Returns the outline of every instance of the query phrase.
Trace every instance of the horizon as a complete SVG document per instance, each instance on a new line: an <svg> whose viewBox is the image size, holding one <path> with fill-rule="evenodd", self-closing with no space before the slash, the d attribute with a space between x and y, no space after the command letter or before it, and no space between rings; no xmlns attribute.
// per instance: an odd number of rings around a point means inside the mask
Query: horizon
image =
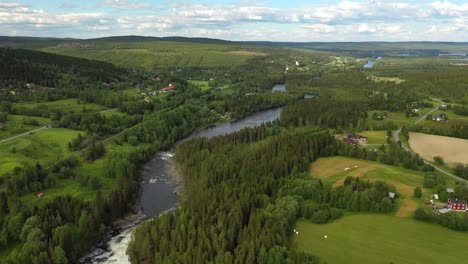
<svg viewBox="0 0 468 264"><path fill-rule="evenodd" d="M401 1L375 0L331 1L326 4L322 0L306 1L301 0L257 2L217 0L213 1L194 0L172 2L117 0L97 0L87 1L65 0L39 1L22 0L16 1L0 1L0 35L12 36L48 37L84 39L132 35L157 37L172 36L219 39L230 41L260 41L301 43L306 42L468 42L468 4L461 0L443 1Z"/></svg>
<svg viewBox="0 0 468 264"><path fill-rule="evenodd" d="M145 38L154 38L163 40L172 38L189 39L203 39L219 41L237 43L289 43L293 44L314 43L445 43L464 44L468 44L468 40L466 41L452 41L438 40L434 41L428 40L419 40L401 41L397 40L393 41L378 40L360 41L283 41L261 40L229 40L220 38L216 38L199 36L188 37L184 36L176 36L178 35L170 36L171 35L165 36L137 35L114 35L102 37L81 38L67 37L54 37L46 36L42 37L30 36L22 36L0 35L0 38L33 38L42 39L65 40L78 40L82 41L99 40L109 38L127 38L131 37L138 38L140 37Z"/></svg>

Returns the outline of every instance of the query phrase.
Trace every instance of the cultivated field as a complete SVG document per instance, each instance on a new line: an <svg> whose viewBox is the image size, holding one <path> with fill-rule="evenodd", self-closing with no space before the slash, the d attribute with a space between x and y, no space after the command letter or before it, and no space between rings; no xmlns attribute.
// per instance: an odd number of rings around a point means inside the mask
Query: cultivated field
<svg viewBox="0 0 468 264"><path fill-rule="evenodd" d="M413 150L424 158L428 160L433 160L433 157L440 156L444 159L446 163L450 164L457 163L463 163L468 164L468 140L449 137L419 133L415 133L411 132L410 135L409 144Z"/></svg>
<svg viewBox="0 0 468 264"><path fill-rule="evenodd" d="M424 175L422 172L415 171L393 166L386 165L374 162L338 156L338 157L321 158L311 164L310 171L311 176L322 179L324 182L331 183L335 186L343 185L346 176L359 177L368 180L374 181L379 180L384 181L395 186L400 195L399 199L400 205L399 209L395 215L399 217L407 217L411 215L418 206L423 202L412 197L414 188L418 186L422 188ZM449 183L453 180L447 179Z"/></svg>
<svg viewBox="0 0 468 264"><path fill-rule="evenodd" d="M468 242L468 236L462 232L453 231L435 224L426 223L407 218L401 218L385 215L365 214L347 216L328 224L314 224L305 220L299 220L296 225L299 235L293 235L292 242L294 246L303 251L319 256L328 263L386 263L404 264L423 263L445 263L458 264L467 263L466 256L466 246Z"/></svg>

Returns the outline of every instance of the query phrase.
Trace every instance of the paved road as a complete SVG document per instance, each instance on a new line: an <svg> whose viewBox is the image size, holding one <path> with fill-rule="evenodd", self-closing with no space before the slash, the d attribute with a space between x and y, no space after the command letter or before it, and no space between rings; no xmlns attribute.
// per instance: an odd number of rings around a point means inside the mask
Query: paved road
<svg viewBox="0 0 468 264"><path fill-rule="evenodd" d="M12 137L1 140L0 139L0 143L9 142L7 141L13 140L20 137L35 133L41 130L49 128L49 125L47 125L36 129L20 134L16 135Z"/></svg>
<svg viewBox="0 0 468 264"><path fill-rule="evenodd" d="M426 160L423 160L425 164L432 166L434 169L442 173L459 181L462 181L468 183L468 180L459 177L439 167L438 167ZM438 107L436 107L414 122L417 124L426 118L427 116L428 115L432 113L438 109ZM395 142L397 142L401 139L399 139L399 135L401 132L401 128L400 128L394 132L393 135ZM412 153L410 154L416 155L413 151L403 144L402 143L402 148L406 151Z"/></svg>

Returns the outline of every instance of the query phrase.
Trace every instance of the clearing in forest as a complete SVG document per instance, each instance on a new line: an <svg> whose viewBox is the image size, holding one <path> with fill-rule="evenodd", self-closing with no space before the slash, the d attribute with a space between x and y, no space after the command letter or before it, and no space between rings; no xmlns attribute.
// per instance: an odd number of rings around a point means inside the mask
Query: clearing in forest
<svg viewBox="0 0 468 264"><path fill-rule="evenodd" d="M399 195L399 209L395 216L404 217L410 216L418 206L418 201L412 197L414 188L418 186L422 188L423 184L424 174L420 172L374 162L338 156L336 157L321 158L311 164L310 169L311 176L322 179L325 182L332 183L333 186L338 186L343 184L346 176L359 177L368 180L375 181L379 180L384 181L395 186Z"/></svg>
<svg viewBox="0 0 468 264"><path fill-rule="evenodd" d="M421 133L415 133L411 132L410 134L409 143L413 151L417 153L425 159L432 161L435 156L441 156L447 164L461 163L468 164L468 140L444 136L432 135Z"/></svg>

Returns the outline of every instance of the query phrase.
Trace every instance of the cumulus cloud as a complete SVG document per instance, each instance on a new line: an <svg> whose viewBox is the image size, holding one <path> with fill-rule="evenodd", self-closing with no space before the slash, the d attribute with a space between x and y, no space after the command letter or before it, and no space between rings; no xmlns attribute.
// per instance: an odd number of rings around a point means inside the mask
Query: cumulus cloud
<svg viewBox="0 0 468 264"><path fill-rule="evenodd" d="M229 39L294 40L322 39L327 40L371 40L375 39L410 38L414 40L427 39L431 32L458 32L457 38L468 38L468 4L456 4L446 1L437 1L430 3L418 1L404 1L398 2L383 0L344 0L335 4L306 4L302 7L274 8L265 3L242 2L236 5L230 4L219 4L176 2L167 2L162 6L156 6L149 3L141 3L135 0L100 0L98 6L94 6L91 12L75 12L74 5L71 0L61 5L63 13L54 13L35 8L25 4L14 2L0 3L0 31L31 35L45 34L52 35L83 37L92 37L104 34L111 35L137 34L148 35L175 35L217 37ZM115 9L116 12L108 12L109 8ZM79 10L87 10L81 5Z"/></svg>
<svg viewBox="0 0 468 264"><path fill-rule="evenodd" d="M151 9L156 7L152 5L147 3L141 3L133 2L126 0L104 0L102 4L104 6L122 10L132 10L147 9Z"/></svg>

